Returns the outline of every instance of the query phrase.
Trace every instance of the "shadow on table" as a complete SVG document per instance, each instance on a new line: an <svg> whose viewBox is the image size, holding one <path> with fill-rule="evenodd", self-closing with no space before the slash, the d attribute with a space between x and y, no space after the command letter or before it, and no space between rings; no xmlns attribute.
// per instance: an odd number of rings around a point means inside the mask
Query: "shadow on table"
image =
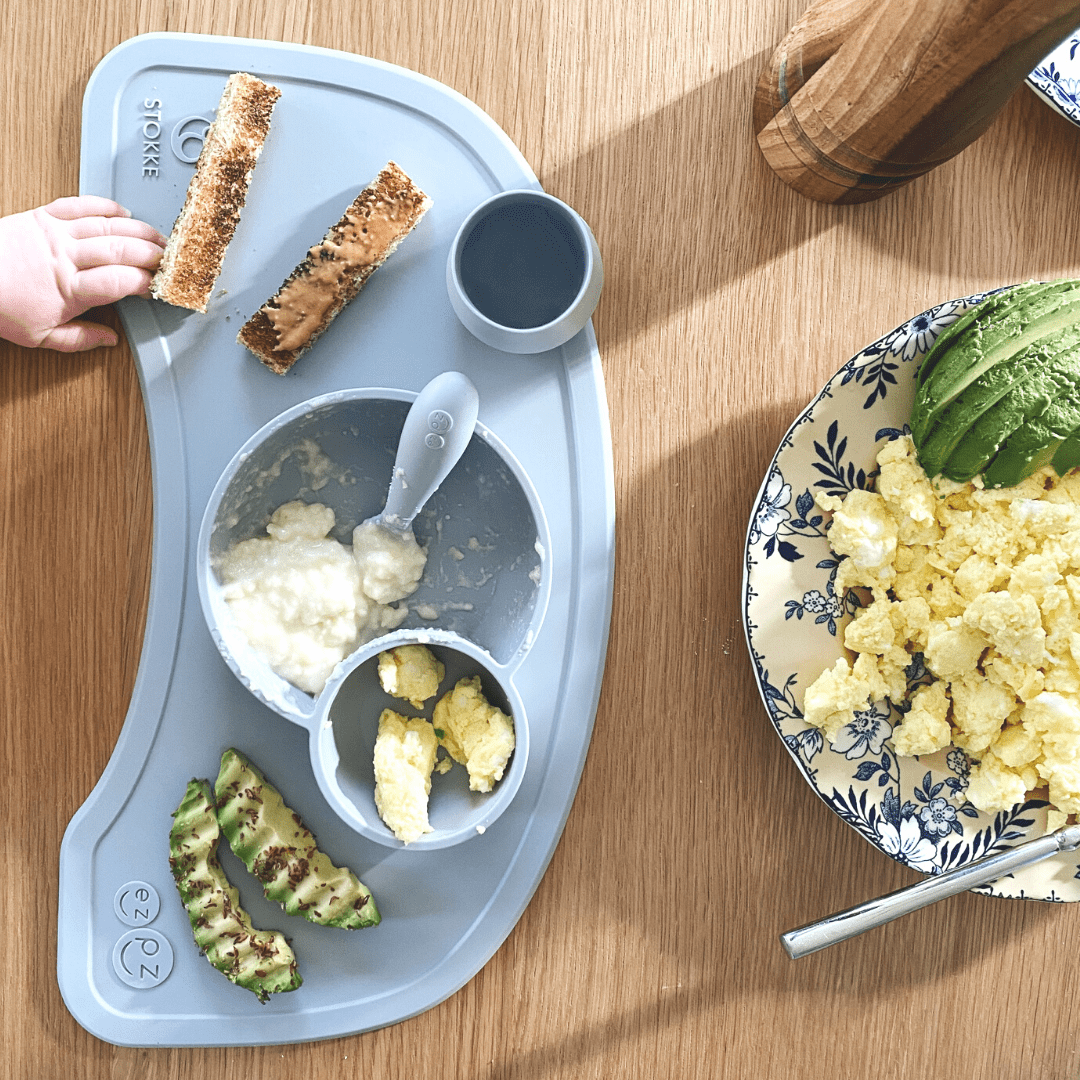
<svg viewBox="0 0 1080 1080"><path fill-rule="evenodd" d="M933 276L963 276L979 287L993 287L1033 277L1050 278L1076 275L1080 228L1075 211L1075 193L1080 177L1080 128L1050 108L1025 86L1017 90L984 135L955 158L876 202L842 208L843 222L889 260L922 268Z"/></svg>
<svg viewBox="0 0 1080 1080"><path fill-rule="evenodd" d="M810 202L794 194L775 177L758 151L751 128L750 101L753 85L766 57L761 53L712 79L539 178L546 190L574 204L592 226L605 262L605 286L596 318L602 351L631 338L842 221L845 210ZM755 233L753 244L745 242L748 228Z"/></svg>
<svg viewBox="0 0 1080 1080"><path fill-rule="evenodd" d="M885 257L925 268L931 274L961 275L993 285L1039 273L1052 277L1074 272L1080 229L1070 203L1076 184L1051 186L1050 175L1080 175L1080 130L1021 87L988 131L957 157L876 202L842 207L817 203L796 194L775 176L756 147L749 114L753 87L767 57L764 52L711 79L540 178L546 189L573 203L592 225L605 260L605 288L595 320L602 353L837 226L858 232ZM976 179L980 190L991 192L992 205L974 203L967 195ZM776 276L777 304L793 287L787 275ZM998 251L1002 265L987 266L986 251ZM1001 221L1009 223L1009 243L1002 243ZM928 201L927 186L937 189Z"/></svg>

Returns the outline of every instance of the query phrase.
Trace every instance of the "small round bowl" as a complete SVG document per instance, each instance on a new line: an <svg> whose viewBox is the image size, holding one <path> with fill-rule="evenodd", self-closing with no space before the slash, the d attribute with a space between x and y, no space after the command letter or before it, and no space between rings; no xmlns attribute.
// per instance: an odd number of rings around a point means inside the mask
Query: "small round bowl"
<svg viewBox="0 0 1080 1080"><path fill-rule="evenodd" d="M446 279L450 302L461 323L479 340L501 351L517 354L535 354L558 348L585 328L599 300L603 282L603 267L598 245L587 223L568 204L540 190L523 189L502 192L481 203L463 222L452 243L447 263Z"/></svg>
<svg viewBox="0 0 1080 1080"><path fill-rule="evenodd" d="M522 782L529 754L529 728L523 703L506 671L481 649L457 635L439 631L397 631L361 648L338 668L320 697L320 707L311 731L311 753L316 779L325 798L343 819L365 837L386 847L425 850L449 847L483 834L511 803ZM375 806L374 748L381 712L388 708L406 717L423 716L430 720L435 703L463 677L479 675L485 699L513 718L516 745L503 776L488 793L470 791L466 767L458 762L445 774L432 775L428 811L432 831L405 846L382 821ZM445 675L436 694L421 710L383 691L378 678L378 655L385 650L404 644L425 644L445 667Z"/></svg>

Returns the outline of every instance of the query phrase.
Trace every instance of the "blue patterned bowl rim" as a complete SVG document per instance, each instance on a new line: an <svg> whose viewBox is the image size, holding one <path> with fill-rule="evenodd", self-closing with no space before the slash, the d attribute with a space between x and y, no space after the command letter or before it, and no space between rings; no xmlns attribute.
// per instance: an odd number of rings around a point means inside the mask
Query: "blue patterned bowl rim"
<svg viewBox="0 0 1080 1080"><path fill-rule="evenodd" d="M1053 108L1075 124L1080 125L1080 29L1047 55L1025 80L1030 88Z"/></svg>

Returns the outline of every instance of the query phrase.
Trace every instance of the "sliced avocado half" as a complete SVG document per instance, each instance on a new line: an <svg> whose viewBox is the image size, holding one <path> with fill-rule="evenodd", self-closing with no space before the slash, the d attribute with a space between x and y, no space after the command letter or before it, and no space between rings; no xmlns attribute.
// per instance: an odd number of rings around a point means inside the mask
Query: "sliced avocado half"
<svg viewBox="0 0 1080 1080"><path fill-rule="evenodd" d="M969 326L977 320L990 318L992 313L1004 305L1008 304L1019 290L1030 290L1031 284L1010 286L996 292L969 308L956 320L947 326L938 336L921 365L917 374L917 385L921 387L928 379L933 372L941 358L951 347L954 340L966 333Z"/></svg>
<svg viewBox="0 0 1080 1080"><path fill-rule="evenodd" d="M1080 460L1080 280L1018 286L998 293L972 309L943 333L927 356L911 413L912 437L921 463L928 476L940 475L962 483L981 473L989 486L1013 485L1046 463ZM1068 442L1075 432L1076 444Z"/></svg>
<svg viewBox="0 0 1080 1080"><path fill-rule="evenodd" d="M1026 359L1014 364L997 364L986 372L961 395L946 407L918 446L919 459L928 475L943 474L953 479L955 472L966 473L961 479L969 479L982 469L1007 435L1022 422L1033 404L1031 388L1048 358L1040 343L1025 349Z"/></svg>
<svg viewBox="0 0 1080 1080"><path fill-rule="evenodd" d="M1010 487L1019 483L1038 469L1051 463L1060 447L1080 425L1080 354L1076 354L1076 368L1072 372L1055 374L1046 387L1048 406L1037 416L1020 427L1007 438L999 451L984 471L983 479L987 487Z"/></svg>
<svg viewBox="0 0 1080 1080"><path fill-rule="evenodd" d="M381 918L372 894L349 869L336 867L317 846L315 838L264 775L241 752L230 748L224 752L215 786L218 821L233 851L262 885L266 897L280 903L288 913L322 925L354 929L377 925Z"/></svg>
<svg viewBox="0 0 1080 1080"><path fill-rule="evenodd" d="M237 890L229 883L217 858L220 833L210 786L207 780L194 779L189 782L183 799L175 813L170 835L170 868L191 924L196 944L213 966L234 983L253 992L264 1003L271 994L295 990L302 982L291 947L280 932L254 929L248 914L241 906Z"/></svg>
<svg viewBox="0 0 1080 1080"><path fill-rule="evenodd" d="M954 401L931 434L919 456L926 470L934 469L951 480L963 482L986 470L1010 440L1022 439L1023 445L1037 451L1042 448L1041 432L1055 403L1063 394L1068 398L1076 398L1072 388L1080 371L1080 322L1029 346L1009 361L996 364ZM981 409L982 401L1010 382L1009 388L989 408ZM948 443L950 455L943 464L937 459L934 450L937 443ZM1055 419L1049 422L1056 432L1062 421Z"/></svg>

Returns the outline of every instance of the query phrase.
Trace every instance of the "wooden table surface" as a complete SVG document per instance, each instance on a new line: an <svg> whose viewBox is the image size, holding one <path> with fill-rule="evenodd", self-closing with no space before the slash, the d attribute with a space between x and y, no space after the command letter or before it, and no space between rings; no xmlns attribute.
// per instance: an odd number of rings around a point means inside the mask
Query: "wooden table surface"
<svg viewBox="0 0 1080 1080"><path fill-rule="evenodd" d="M55 979L58 858L63 830L106 766L134 687L148 594L152 509L148 439L136 374L127 345L73 357L0 345L0 728L7 779L0 790L6 931L0 951L0 1076L5 1078L402 1077L526 1080L603 1077L906 1078L939 1075L1074 1080L1080 1073L1080 1024L1072 1017L1080 987L1080 909L965 895L802 961L788 961L776 938L781 931L918 879L861 840L811 793L773 733L755 687L739 620L742 547L748 511L772 452L794 415L848 356L933 302L1014 281L1080 274L1080 131L1021 88L982 138L957 158L878 203L844 209L807 202L777 182L750 135L751 89L770 52L803 9L805 0L512 0L109 0L4 0L0 18L0 215L77 191L81 96L94 65L122 39L157 29L245 36L330 46L407 66L452 86L486 110L520 148L548 190L573 204L594 227L608 272L595 323L606 380L614 448L618 554L610 645L595 734L565 834L526 913L489 965L447 1002L390 1029L316 1044L250 1049L134 1050L105 1045L84 1031L65 1010Z"/></svg>

